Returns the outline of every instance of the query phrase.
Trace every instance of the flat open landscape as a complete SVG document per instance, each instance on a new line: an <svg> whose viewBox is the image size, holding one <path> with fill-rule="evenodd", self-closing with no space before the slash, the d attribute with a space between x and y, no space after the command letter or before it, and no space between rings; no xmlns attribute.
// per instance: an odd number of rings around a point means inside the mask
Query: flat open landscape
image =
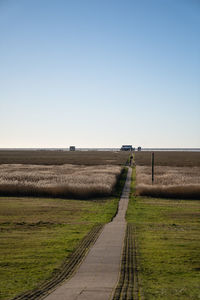
<svg viewBox="0 0 200 300"><path fill-rule="evenodd" d="M2 182L24 191L28 187L35 197L23 197L5 196L0 196L0 292L0 299L11 299L18 294L35 288L40 284L49 280L60 270L63 263L68 261L81 240L98 224L104 224L110 221L116 212L120 193L127 173L122 171L122 156L125 163L131 153L123 153L118 165L113 157L113 163L108 163L107 156L102 155L101 164L90 164L90 159L85 157L86 165L79 164L78 159L79 152L76 153L77 164L32 164L29 156L29 163L17 164L13 157L12 163L0 165L0 177ZM200 256L199 252L200 244L200 199L199 194L200 176L199 153L172 153L167 152L159 153L155 152L155 181L153 187L151 183L151 153L135 152L135 158L136 166L133 171L131 195L126 218L132 229L129 234L135 239L136 269L138 279L139 293L147 300L151 299L176 300L199 299L200 265ZM47 187L54 191L51 198L43 192ZM138 196L142 191L147 192L147 196ZM79 199L65 199L71 195ZM36 197L40 193L46 197ZM65 188L65 195L60 187ZM7 190L0 189L2 194ZM82 155L79 159L82 163Z"/></svg>
<svg viewBox="0 0 200 300"><path fill-rule="evenodd" d="M200 219L200 200L163 199L159 198L135 196L135 176L133 171L132 186L132 191L127 214L127 221L133 225L135 229L133 234L136 239L137 266L139 281L139 289L144 299L153 300L161 299L166 300L171 299L175 300L184 299L186 300L191 299L195 300L200 298L199 288L200 278Z"/></svg>
<svg viewBox="0 0 200 300"><path fill-rule="evenodd" d="M175 300L184 299L200 299L199 287L200 279L200 196L199 192L200 180L200 153L176 152L155 152L155 181L153 186L151 182L151 153L143 152L139 152L135 154L136 167L134 170L132 180L132 190L127 213L127 220L135 229L132 234L136 241L136 256L140 295L145 299L155 300L160 299L164 300L171 299ZM142 195L148 196L137 196Z"/></svg>
<svg viewBox="0 0 200 300"><path fill-rule="evenodd" d="M154 176L154 183L152 186L151 175L151 166L136 166L136 190L138 195L151 196L155 197L176 198L185 198L200 199L200 167L185 167L163 166L156 166Z"/></svg>
<svg viewBox="0 0 200 300"><path fill-rule="evenodd" d="M39 196L77 198L84 199L86 198L108 196L112 194L123 166L126 164L130 153L105 151L76 151L72 152L68 151L32 150L0 150L0 195L11 196Z"/></svg>
<svg viewBox="0 0 200 300"><path fill-rule="evenodd" d="M0 197L0 279L0 299L10 299L21 292L32 289L42 282L50 278L55 271L60 268L62 262L68 258L79 242L96 224L109 222L116 212L118 200L116 198L93 201L67 200L63 199L23 198L6 198Z"/></svg>
<svg viewBox="0 0 200 300"><path fill-rule="evenodd" d="M126 176L126 171L121 172L123 164L127 161L129 153L81 152L72 153L68 152L23 152L19 153L8 151L1 162L8 163L0 165L0 180L1 184L0 195L0 280L0 299L10 299L23 292L34 289L40 284L52 278L61 267L65 260L66 263L82 239L98 224L104 224L110 221L116 213L119 198ZM6 197L5 195L18 195L18 197ZM30 196L21 198L22 194ZM46 197L35 197L42 194ZM54 198L47 198L48 194ZM71 199L65 199L70 195ZM72 198L80 198L76 201Z"/></svg>
<svg viewBox="0 0 200 300"><path fill-rule="evenodd" d="M155 155L155 165L158 166L164 166L185 167L191 167L195 166L196 167L200 167L200 152L180 151L154 151ZM136 165L141 165L150 166L151 164L151 155L152 151L136 151L135 154L135 161Z"/></svg>
<svg viewBox="0 0 200 300"><path fill-rule="evenodd" d="M62 165L39 165L17 164L2 164L0 167L0 195L29 196L46 196L84 199L94 197L110 196L114 192L116 184L122 170L122 166L112 165L98 165L94 166L72 165L68 164Z"/></svg>
<svg viewBox="0 0 200 300"><path fill-rule="evenodd" d="M72 164L79 165L124 165L126 162L130 153L120 151L116 152L110 151L65 151L41 150L0 150L0 164L21 164L54 165Z"/></svg>
<svg viewBox="0 0 200 300"><path fill-rule="evenodd" d="M200 0L0 0L0 300L200 300Z"/></svg>
<svg viewBox="0 0 200 300"><path fill-rule="evenodd" d="M200 199L200 152L171 152L167 151L159 152L156 151L154 155L155 159L154 176L154 182L152 185L151 171L151 152L135 152L136 172L136 191L138 195L158 197L173 198L177 198Z"/></svg>

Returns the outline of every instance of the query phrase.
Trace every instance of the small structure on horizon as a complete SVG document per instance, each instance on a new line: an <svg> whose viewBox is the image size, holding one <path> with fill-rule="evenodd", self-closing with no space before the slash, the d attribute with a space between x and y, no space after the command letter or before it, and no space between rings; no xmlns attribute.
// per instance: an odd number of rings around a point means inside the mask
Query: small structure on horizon
<svg viewBox="0 0 200 300"><path fill-rule="evenodd" d="M69 151L75 151L75 146L70 146L69 149Z"/></svg>
<svg viewBox="0 0 200 300"><path fill-rule="evenodd" d="M132 145L122 145L121 149L119 150L124 151L133 151L133 149Z"/></svg>
<svg viewBox="0 0 200 300"><path fill-rule="evenodd" d="M138 151L141 151L142 148L139 146L138 149Z"/></svg>

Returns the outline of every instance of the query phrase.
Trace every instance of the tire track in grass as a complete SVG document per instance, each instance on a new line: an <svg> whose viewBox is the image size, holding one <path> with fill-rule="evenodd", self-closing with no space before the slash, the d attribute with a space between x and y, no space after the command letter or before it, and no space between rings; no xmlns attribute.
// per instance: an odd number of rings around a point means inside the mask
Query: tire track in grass
<svg viewBox="0 0 200 300"><path fill-rule="evenodd" d="M133 224L127 224L126 233L124 244L124 247L122 257L120 276L119 280L112 299L115 300L139 300L138 279L137 259L136 254L136 246L135 233L135 229Z"/></svg>
<svg viewBox="0 0 200 300"><path fill-rule="evenodd" d="M82 261L89 249L95 242L99 236L102 230L104 225L103 224L99 224L94 227L85 237L80 243L67 262L64 262L60 269L50 280L45 282L35 289L31 291L26 292L12 299L15 300L25 300L30 299L28 300L42 299L48 295L51 292L60 284L64 281L70 278Z"/></svg>

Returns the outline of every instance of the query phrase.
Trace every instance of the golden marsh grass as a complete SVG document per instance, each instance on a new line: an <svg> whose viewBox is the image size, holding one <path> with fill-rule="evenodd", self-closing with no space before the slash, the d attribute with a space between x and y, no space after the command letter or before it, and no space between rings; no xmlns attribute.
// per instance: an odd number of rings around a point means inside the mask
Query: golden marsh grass
<svg viewBox="0 0 200 300"><path fill-rule="evenodd" d="M136 166L136 191L137 195L149 196L156 197L183 198L193 198L200 199L200 167L181 167L155 166L155 174L154 183L152 186L151 177L151 166Z"/></svg>
<svg viewBox="0 0 200 300"><path fill-rule="evenodd" d="M122 169L121 166L106 165L84 166L68 164L62 165L40 165L6 164L2 164L0 167L0 196L10 195L19 196L17 195L30 196L39 196L62 197L82 198L86 198L111 195L114 189Z"/></svg>

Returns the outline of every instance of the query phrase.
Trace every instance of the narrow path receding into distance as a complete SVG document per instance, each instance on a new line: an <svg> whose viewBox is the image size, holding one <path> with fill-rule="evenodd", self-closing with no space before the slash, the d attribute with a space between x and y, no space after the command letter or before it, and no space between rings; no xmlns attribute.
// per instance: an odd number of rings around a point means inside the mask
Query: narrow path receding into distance
<svg viewBox="0 0 200 300"><path fill-rule="evenodd" d="M132 169L128 168L127 178L125 184L119 203L118 212L113 221L105 225L104 229L84 260L75 273L73 277L65 282L44 299L49 300L107 300L111 298L118 280L120 271L120 265L123 247L126 228L126 223L125 216L128 205L131 180Z"/></svg>

